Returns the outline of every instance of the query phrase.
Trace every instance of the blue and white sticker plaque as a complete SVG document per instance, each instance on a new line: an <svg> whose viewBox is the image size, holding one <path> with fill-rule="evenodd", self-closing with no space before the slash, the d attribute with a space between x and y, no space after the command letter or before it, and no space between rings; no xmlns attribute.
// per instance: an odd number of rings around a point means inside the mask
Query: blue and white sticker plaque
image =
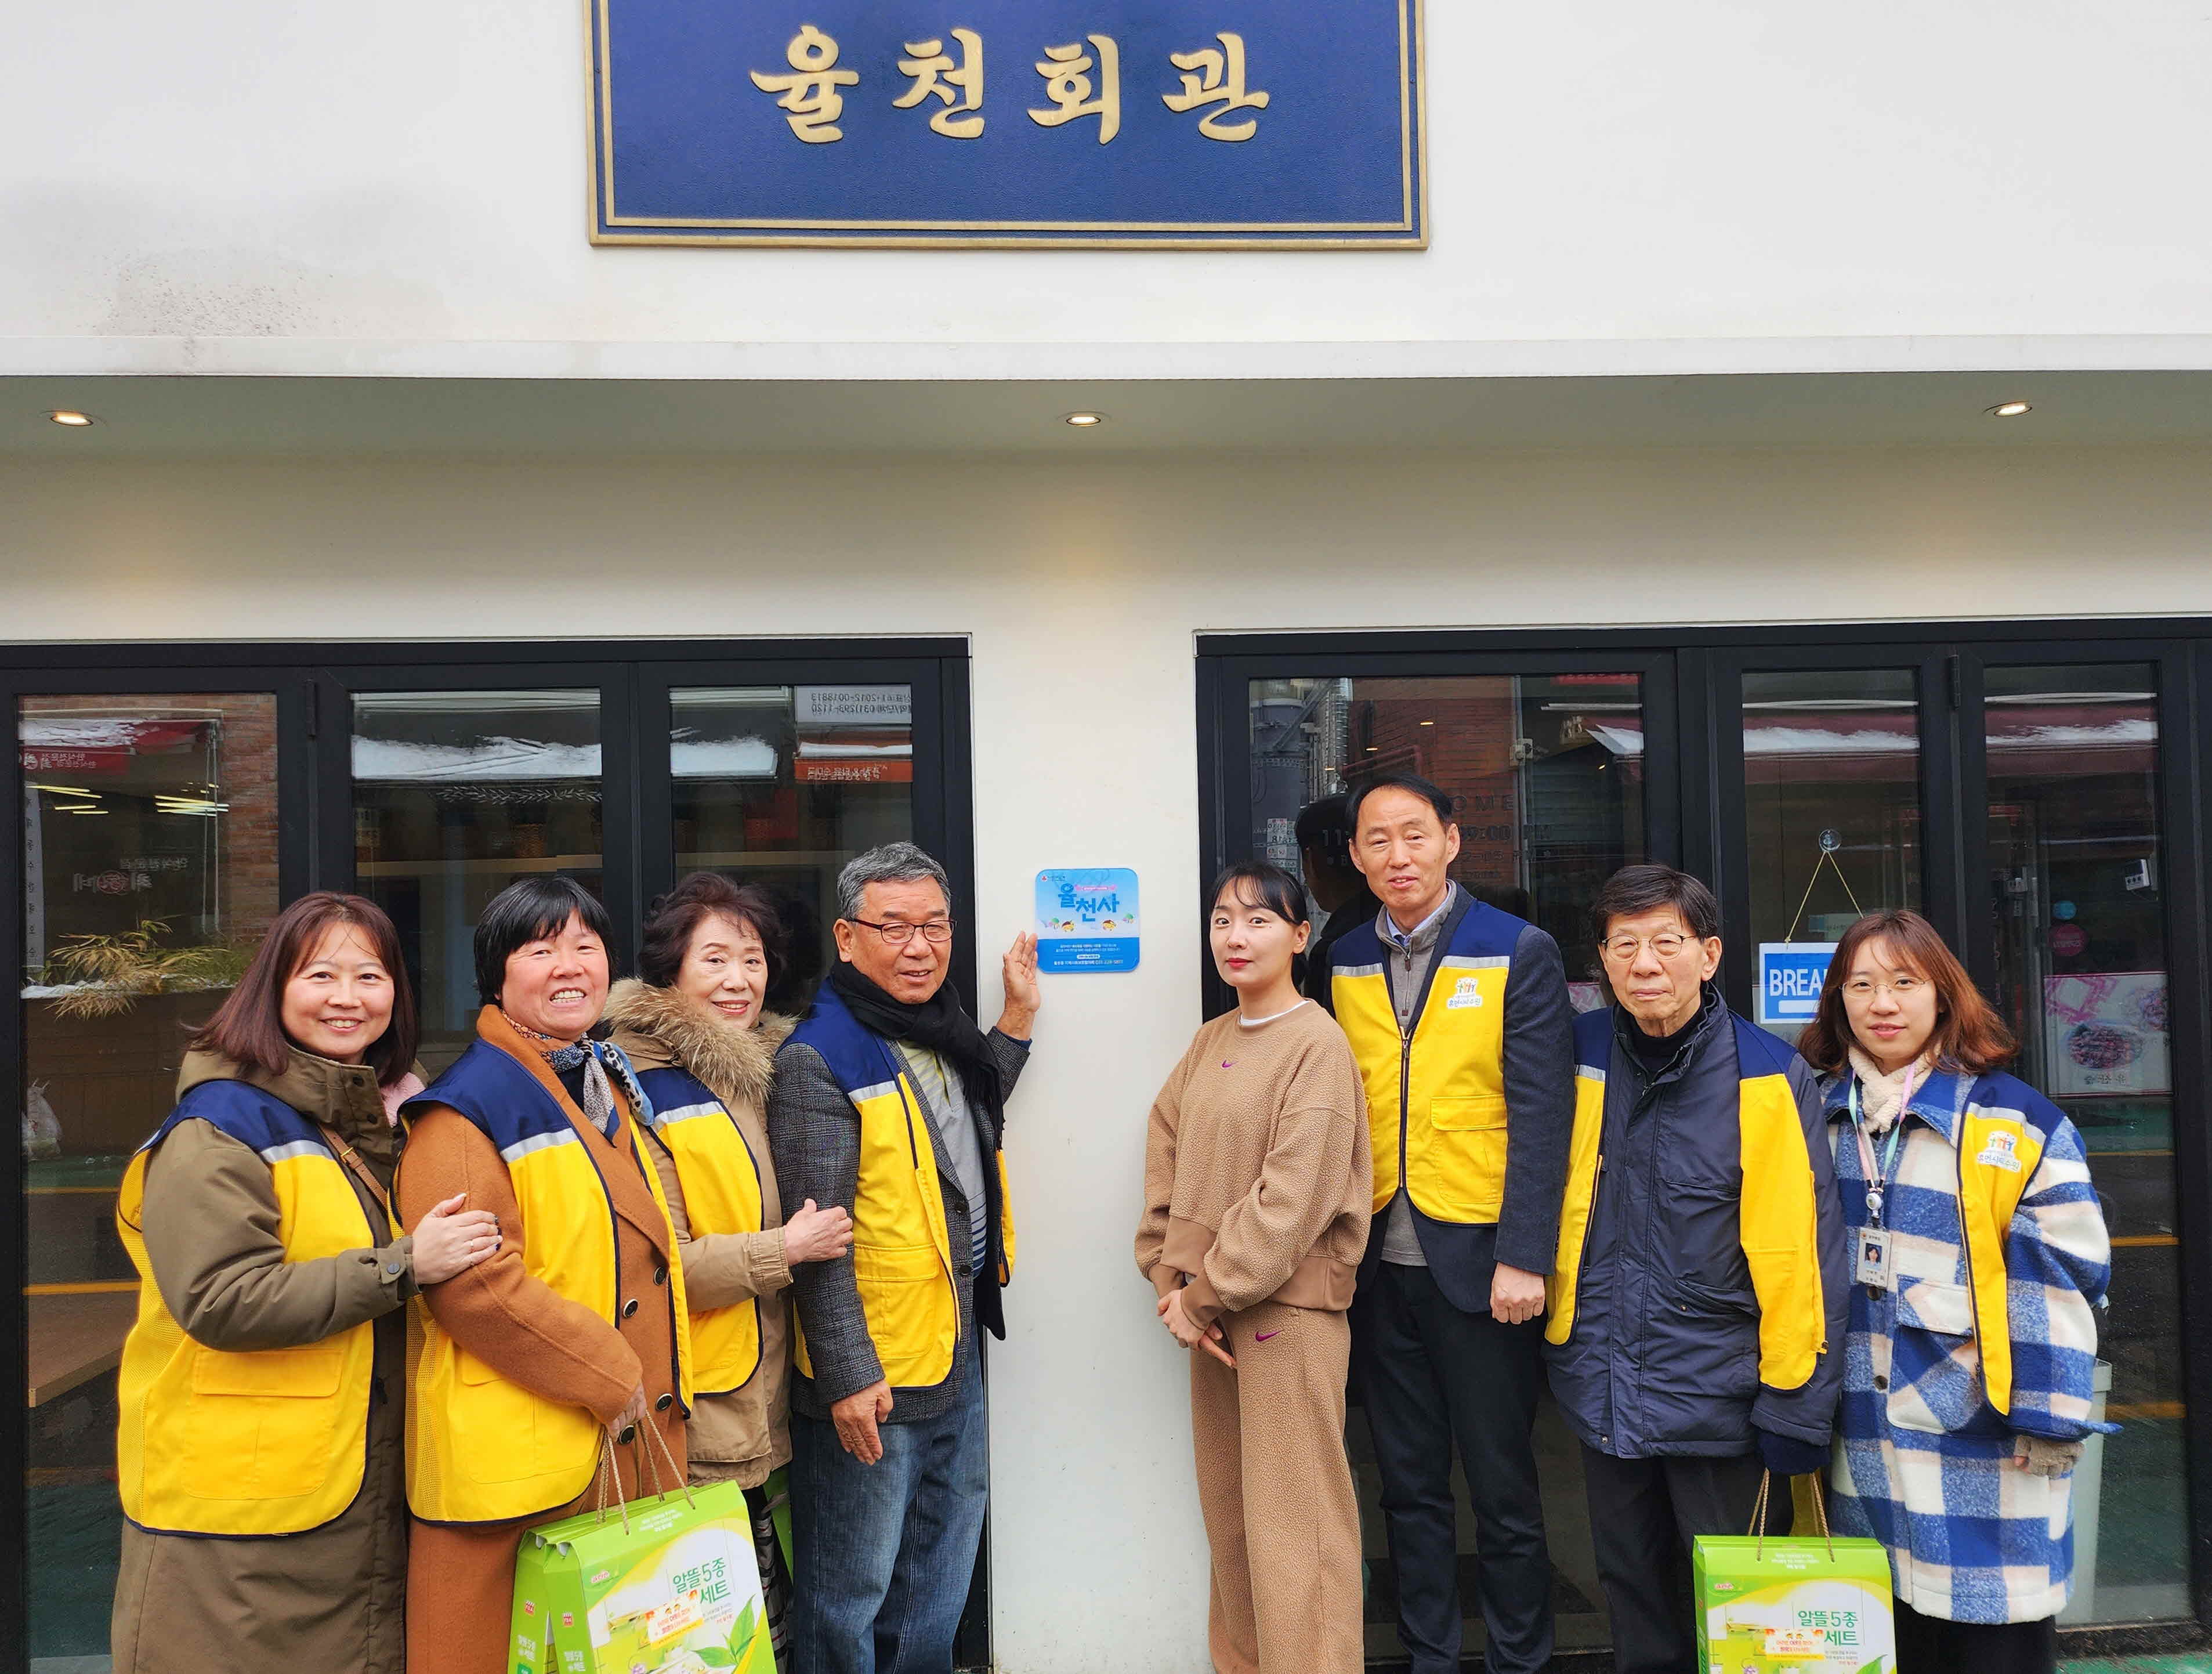
<svg viewBox="0 0 2212 1674"><path fill-rule="evenodd" d="M1128 972L1138 968L1140 951L1138 874L1131 868L1049 868L1037 874L1035 910L1040 972Z"/></svg>

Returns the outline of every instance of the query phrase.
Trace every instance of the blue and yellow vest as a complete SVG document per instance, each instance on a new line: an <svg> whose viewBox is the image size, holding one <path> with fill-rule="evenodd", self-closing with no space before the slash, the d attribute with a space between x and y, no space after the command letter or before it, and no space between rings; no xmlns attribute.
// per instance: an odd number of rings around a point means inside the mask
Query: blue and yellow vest
<svg viewBox="0 0 2212 1674"><path fill-rule="evenodd" d="M832 987L825 984L787 1044L809 1047L818 1053L860 1117L860 1155L854 1205L854 1272L872 1341L886 1381L894 1387L921 1388L943 1383L953 1367L959 1328L959 1287L967 1281L969 1255L964 1229L957 1260L948 1236L934 1147L920 1101L892 1045L860 1024ZM1011 1281L1015 1235L1001 1151L996 1157L1000 1198L1000 1283ZM813 1376L803 1327L796 1330L796 1362L802 1374Z"/></svg>
<svg viewBox="0 0 2212 1674"><path fill-rule="evenodd" d="M652 1107L651 1129L673 1158L692 1235L757 1233L764 1217L759 1165L734 1119L710 1089L684 1068L668 1068L641 1072L641 1085ZM758 1370L762 1356L761 1299L754 1296L735 1305L694 1312L689 1320L695 1393L702 1396L726 1395L746 1385Z"/></svg>
<svg viewBox="0 0 2212 1674"><path fill-rule="evenodd" d="M1336 1018L1350 1042L1365 1081L1373 1163L1373 1212L1381 1214L1403 1183L1414 1206L1431 1220L1465 1226L1496 1223L1503 1200L1507 1157L1507 1117L1503 1062L1504 999L1514 952L1526 923L1480 901L1471 901L1444 946L1408 1032L1401 1032L1391 994L1385 945L1371 921L1349 930L1331 948L1331 1001Z"/></svg>
<svg viewBox="0 0 2212 1674"><path fill-rule="evenodd" d="M420 1299L413 1305L407 1458L410 1507L423 1521L485 1523L533 1515L566 1505L588 1487L599 1458L603 1426L586 1409L550 1402L506 1379L451 1338ZM530 1069L498 1047L479 1039L406 1108L452 1107L492 1141L507 1166L520 1213L525 1270L564 1298L590 1308L614 1326L620 1287L615 1209L598 1165L562 1105ZM688 1406L691 1398L688 1320L679 1262L668 1264L678 1396ZM633 1156L665 1218L668 1208L650 1159L640 1152L635 1123L629 1129Z"/></svg>
<svg viewBox="0 0 2212 1674"><path fill-rule="evenodd" d="M1826 1345L1826 1315L1820 1261L1816 1184L1796 1099L1788 1078L1789 1049L1765 1032L1731 1014L1736 1048L1738 1120L1734 1141L1744 1187L1738 1207L1738 1236L1759 1309L1759 1382L1778 1391L1800 1388L1810 1379ZM1613 1012L1609 1007L1575 1019L1577 1103L1555 1269L1548 1285L1547 1342L1564 1345L1573 1331L1583 1258L1603 1175L1603 1138L1607 1077L1615 1047Z"/></svg>
<svg viewBox="0 0 2212 1674"><path fill-rule="evenodd" d="M393 1233L380 1209L374 1223L316 1125L273 1095L239 1080L214 1080L194 1086L127 1165L116 1209L117 1229L140 1277L137 1317L124 1346L118 1373L118 1480L124 1513L137 1525L158 1532L226 1537L289 1535L317 1528L342 1514L359 1494L366 1467L375 1327L368 1321L309 1345L249 1351L213 1350L187 1336L167 1310L153 1277L142 1233L145 1173L150 1153L181 1121L202 1119L257 1152L269 1166L280 1209L279 1234L288 1262L307 1262L389 1243Z"/></svg>

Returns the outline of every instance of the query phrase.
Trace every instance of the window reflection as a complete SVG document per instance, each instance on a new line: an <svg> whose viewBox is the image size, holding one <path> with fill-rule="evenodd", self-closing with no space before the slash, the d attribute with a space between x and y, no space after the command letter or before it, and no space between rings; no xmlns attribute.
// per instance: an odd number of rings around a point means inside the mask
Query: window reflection
<svg viewBox="0 0 2212 1674"><path fill-rule="evenodd" d="M846 861L870 847L914 837L912 694L907 684L683 688L672 691L670 751L677 874L706 869L764 885L777 900L787 935L791 962L768 998L770 1007L788 1013L803 1007L832 955L836 877Z"/></svg>
<svg viewBox="0 0 2212 1674"><path fill-rule="evenodd" d="M24 697L16 715L24 811L26 936L21 982L28 1385L27 1519L29 1656L34 1660L94 1658L104 1667L121 1520L114 1485L115 1367L136 1308L137 1280L112 1222L123 1164L169 1111L185 1038L218 1005L277 908L276 703L270 693Z"/></svg>
<svg viewBox="0 0 2212 1674"><path fill-rule="evenodd" d="M356 886L393 918L421 1007L423 1062L434 1073L454 1059L471 1038L478 1003L471 946L475 922L492 897L519 876L535 872L564 873L604 897L600 718L595 689L365 692L355 694L352 744Z"/></svg>
<svg viewBox="0 0 2212 1674"><path fill-rule="evenodd" d="M1832 946L1856 917L1882 907L1921 908L1920 740L1914 672L1908 669L1747 673L1743 677L1742 725L1746 835L1753 941L1760 947ZM1813 1014L1824 962L1816 958L1802 968L1810 981L1754 989L1754 1020L1793 1044Z"/></svg>
<svg viewBox="0 0 2212 1674"><path fill-rule="evenodd" d="M1589 1010L1605 1003L1589 909L1604 880L1620 866L1644 859L1644 727L1639 676L1624 674L1254 680L1248 694L1252 786L1252 852L1304 876L1319 898L1333 861L1302 853L1297 830L1300 811L1380 771L1413 771L1455 797L1462 844L1451 875L1474 894L1546 928L1561 945L1577 1007ZM1579 1449L1547 1399L1537 1420L1536 1445L1553 1575L1558 1643L1564 1648L1605 1647L1610 1637L1590 1544ZM1350 1408L1346 1439L1360 1498L1367 1571L1366 1635L1370 1657L1403 1658L1396 1632L1396 1584L1380 1508L1379 1476L1362 1409ZM1463 1603L1477 1606L1475 1529L1462 1479L1455 1476ZM1480 1616L1465 1622L1465 1650L1472 1656L1484 1639Z"/></svg>
<svg viewBox="0 0 2212 1674"><path fill-rule="evenodd" d="M2149 1619L2188 1614L2183 1391L2162 861L2155 673L2148 666L1991 668L1985 676L1989 880L2000 1008L2022 1042L2017 1072L2061 1105L2082 1134L2113 1240L2112 1278L2100 1352L2110 1366L2109 1412L2124 1427L2091 1449L2075 1487L2078 1591L2063 1622Z"/></svg>

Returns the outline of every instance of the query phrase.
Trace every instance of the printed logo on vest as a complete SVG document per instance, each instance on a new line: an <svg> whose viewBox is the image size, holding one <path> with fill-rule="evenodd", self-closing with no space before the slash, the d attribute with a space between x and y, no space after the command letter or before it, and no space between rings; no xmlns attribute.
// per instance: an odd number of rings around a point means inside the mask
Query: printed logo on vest
<svg viewBox="0 0 2212 1674"><path fill-rule="evenodd" d="M1996 1131L1986 1135L1984 1147L1975 1159L1978 1164L2013 1172L2020 1172L2021 1164L2015 1154L2016 1135L2008 1132Z"/></svg>
<svg viewBox="0 0 2212 1674"><path fill-rule="evenodd" d="M1485 1003L1481 989L1480 977L1473 976L1465 976L1458 978L1455 992L1446 1003L1446 1009L1459 1009L1480 1007Z"/></svg>

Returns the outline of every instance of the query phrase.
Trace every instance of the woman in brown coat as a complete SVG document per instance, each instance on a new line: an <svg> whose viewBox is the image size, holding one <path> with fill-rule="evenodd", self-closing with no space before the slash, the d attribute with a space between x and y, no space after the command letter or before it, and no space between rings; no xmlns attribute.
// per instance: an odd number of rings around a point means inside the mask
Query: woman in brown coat
<svg viewBox="0 0 2212 1674"><path fill-rule="evenodd" d="M635 1120L641 1099L622 1055L588 1038L607 997L609 973L605 909L572 880L556 875L526 878L493 898L476 928L477 976L483 1001L475 1044L407 1109L413 1123L397 1189L403 1212L456 1196L495 1215L506 1238L497 1257L426 1291L410 1393L409 1499L413 1515L406 1637L412 1666L440 1674L505 1674L515 1555L527 1528L588 1507L604 1441L611 1438L621 1494L631 1499L684 1469L688 1373L683 1285L672 1227Z"/></svg>
<svg viewBox="0 0 2212 1674"><path fill-rule="evenodd" d="M418 1208L412 1235L398 1236L386 1204L398 1144L391 1114L421 1083L411 1072L416 1025L391 921L365 898L317 892L278 916L239 985L195 1040L179 1073L177 1108L131 1161L118 1202L118 1228L142 1277L139 1311L119 1370L118 1480L126 1516L112 1628L112 1666L121 1674L221 1669L243 1674L401 1674L406 1558L403 1460L405 1303L416 1292L491 1255L500 1239L492 1218L450 1198Z"/></svg>
<svg viewBox="0 0 2212 1674"><path fill-rule="evenodd" d="M650 1150L673 1220L691 1316L696 1391L689 1432L689 1473L692 1482L736 1481L750 1504L771 1631L781 1658L788 1586L764 1483L791 1458L787 1391L789 1329L785 1294L796 1264L841 1256L851 1246L851 1217L842 1207L817 1208L811 1199L785 1220L768 1143L764 1111L776 1049L793 1026L763 1009L781 963L782 935L772 900L758 886L740 886L715 873L691 874L657 904L641 935L640 979L616 985L607 1011L613 1042L629 1059L655 1111Z"/></svg>

